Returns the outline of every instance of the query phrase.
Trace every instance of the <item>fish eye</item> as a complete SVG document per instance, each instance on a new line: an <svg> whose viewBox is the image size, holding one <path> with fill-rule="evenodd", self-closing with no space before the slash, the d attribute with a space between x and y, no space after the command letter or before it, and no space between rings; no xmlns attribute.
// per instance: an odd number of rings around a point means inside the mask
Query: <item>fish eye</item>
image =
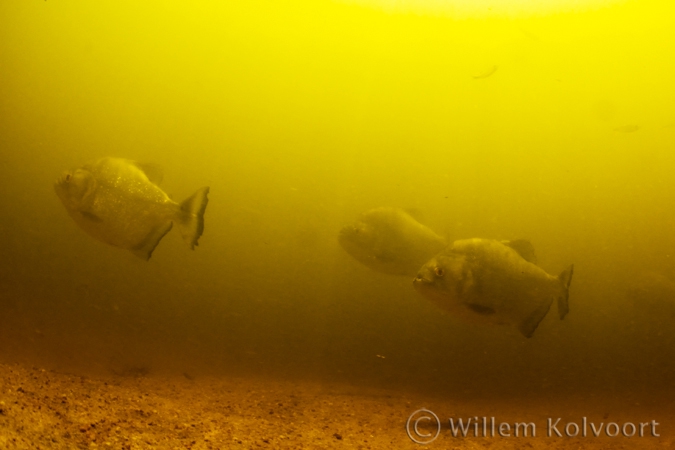
<svg viewBox="0 0 675 450"><path fill-rule="evenodd" d="M443 277L445 273L445 271L444 269L440 267L436 267L434 270L435 275L439 277Z"/></svg>

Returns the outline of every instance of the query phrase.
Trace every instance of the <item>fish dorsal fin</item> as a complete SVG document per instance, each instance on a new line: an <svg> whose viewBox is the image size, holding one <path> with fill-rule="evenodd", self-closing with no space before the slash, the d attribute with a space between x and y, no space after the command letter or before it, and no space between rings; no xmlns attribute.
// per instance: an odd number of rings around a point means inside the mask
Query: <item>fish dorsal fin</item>
<svg viewBox="0 0 675 450"><path fill-rule="evenodd" d="M143 242L135 248L131 249L131 252L138 257L145 260L149 260L155 248L163 237L172 229L172 222L167 222L167 223L157 227L151 231Z"/></svg>
<svg viewBox="0 0 675 450"><path fill-rule="evenodd" d="M522 258L531 263L536 264L537 260L535 253L534 248L530 242L526 240L522 239L506 241L501 241L501 243L511 248L519 254Z"/></svg>
<svg viewBox="0 0 675 450"><path fill-rule="evenodd" d="M424 215L420 209L415 207L410 207L406 208L402 208L404 209L402 210L415 220L420 223L424 222Z"/></svg>
<svg viewBox="0 0 675 450"><path fill-rule="evenodd" d="M162 182L163 178L163 172L161 166L156 164L148 163L140 163L134 161L133 164L145 174L150 182L156 185L158 185Z"/></svg>

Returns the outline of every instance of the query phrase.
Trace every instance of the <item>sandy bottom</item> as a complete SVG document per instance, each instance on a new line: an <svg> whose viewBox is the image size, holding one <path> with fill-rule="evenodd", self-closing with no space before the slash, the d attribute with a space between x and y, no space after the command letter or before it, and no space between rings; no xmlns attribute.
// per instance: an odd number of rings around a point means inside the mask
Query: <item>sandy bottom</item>
<svg viewBox="0 0 675 450"><path fill-rule="evenodd" d="M614 399L570 396L542 401L535 398L510 400L484 399L434 399L420 395L327 383L239 378L192 377L188 375L167 377L141 373L112 374L105 377L87 377L16 365L0 364L0 449L100 448L121 449L209 449L230 448L253 449L329 449L333 448L388 449L436 448L441 449L524 449L596 449L675 448L672 405L661 404L656 400L650 404L621 396ZM425 407L440 417L441 427L436 440L425 446L413 443L406 430L406 422L411 413ZM420 441L433 436L438 428L435 422L416 416L410 422L411 434ZM479 427L469 426L467 437L453 436L448 418L468 420L478 415ZM514 422L533 422L536 428L536 436L523 437L521 427L518 437L514 436ZM618 431L618 437L608 437L603 427L599 437L594 437L590 425L614 423L608 432ZM497 435L501 422L509 424L508 438ZM563 436L559 438L553 429L548 437L548 418L553 424L559 418L556 428ZM565 436L565 425L571 422L569 433L574 435L575 425L580 428L578 437ZM622 436L621 426L630 435L634 425L637 431L634 437ZM587 437L582 437L583 417L587 417ZM491 417L495 417L495 437L491 435ZM656 420L655 431L660 437L652 436L652 420ZM644 436L638 437L641 422ZM482 416L488 417L483 429ZM416 421L418 434L413 430Z"/></svg>

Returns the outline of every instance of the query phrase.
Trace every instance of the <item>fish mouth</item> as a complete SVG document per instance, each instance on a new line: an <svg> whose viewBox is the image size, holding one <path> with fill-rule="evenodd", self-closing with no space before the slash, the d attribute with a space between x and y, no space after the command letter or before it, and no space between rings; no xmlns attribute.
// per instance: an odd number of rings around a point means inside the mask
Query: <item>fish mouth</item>
<svg viewBox="0 0 675 450"><path fill-rule="evenodd" d="M73 175L69 172L65 172L55 180L54 185L55 187L59 187L69 182Z"/></svg>
<svg viewBox="0 0 675 450"><path fill-rule="evenodd" d="M419 274L413 279L413 286L417 288L425 287L430 285L434 282L433 281L426 278L423 275Z"/></svg>

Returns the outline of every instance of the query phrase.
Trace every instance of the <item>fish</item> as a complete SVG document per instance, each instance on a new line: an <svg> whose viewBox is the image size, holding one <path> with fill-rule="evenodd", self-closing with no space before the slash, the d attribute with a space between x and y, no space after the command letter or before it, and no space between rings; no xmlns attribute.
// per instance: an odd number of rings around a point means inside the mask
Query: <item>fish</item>
<svg viewBox="0 0 675 450"><path fill-rule="evenodd" d="M632 133L637 131L641 129L640 125L630 124L629 125L625 125L617 127L614 128L614 131L625 133Z"/></svg>
<svg viewBox="0 0 675 450"><path fill-rule="evenodd" d="M486 78L492 75L497 71L498 67L497 65L493 65L485 68L480 72L474 73L472 76L473 79L481 79Z"/></svg>
<svg viewBox="0 0 675 450"><path fill-rule="evenodd" d="M573 272L572 264L557 277L553 277L532 262L534 253L520 240L511 245L509 241L475 238L459 240L454 242L424 264L413 281L414 289L441 308L465 320L480 323L515 325L524 337L530 338L541 321L547 314L554 299L557 300L558 311L561 321L568 313L569 288Z"/></svg>
<svg viewBox="0 0 675 450"><path fill-rule="evenodd" d="M204 229L204 215L208 202L209 187L203 187L181 203L174 202L158 185L161 180L161 171L157 166L114 157L104 157L84 164L78 168L64 172L54 183L56 193L70 216L81 229L94 238L109 245L128 250L141 259L149 260L154 250L163 237L170 231L175 221L184 240L192 250L197 245Z"/></svg>
<svg viewBox="0 0 675 450"><path fill-rule="evenodd" d="M338 240L342 248L355 259L374 271L413 278L423 264L448 245L447 241L426 226L420 223L404 210L391 207L380 207L365 212L355 224L346 226L340 230Z"/></svg>

